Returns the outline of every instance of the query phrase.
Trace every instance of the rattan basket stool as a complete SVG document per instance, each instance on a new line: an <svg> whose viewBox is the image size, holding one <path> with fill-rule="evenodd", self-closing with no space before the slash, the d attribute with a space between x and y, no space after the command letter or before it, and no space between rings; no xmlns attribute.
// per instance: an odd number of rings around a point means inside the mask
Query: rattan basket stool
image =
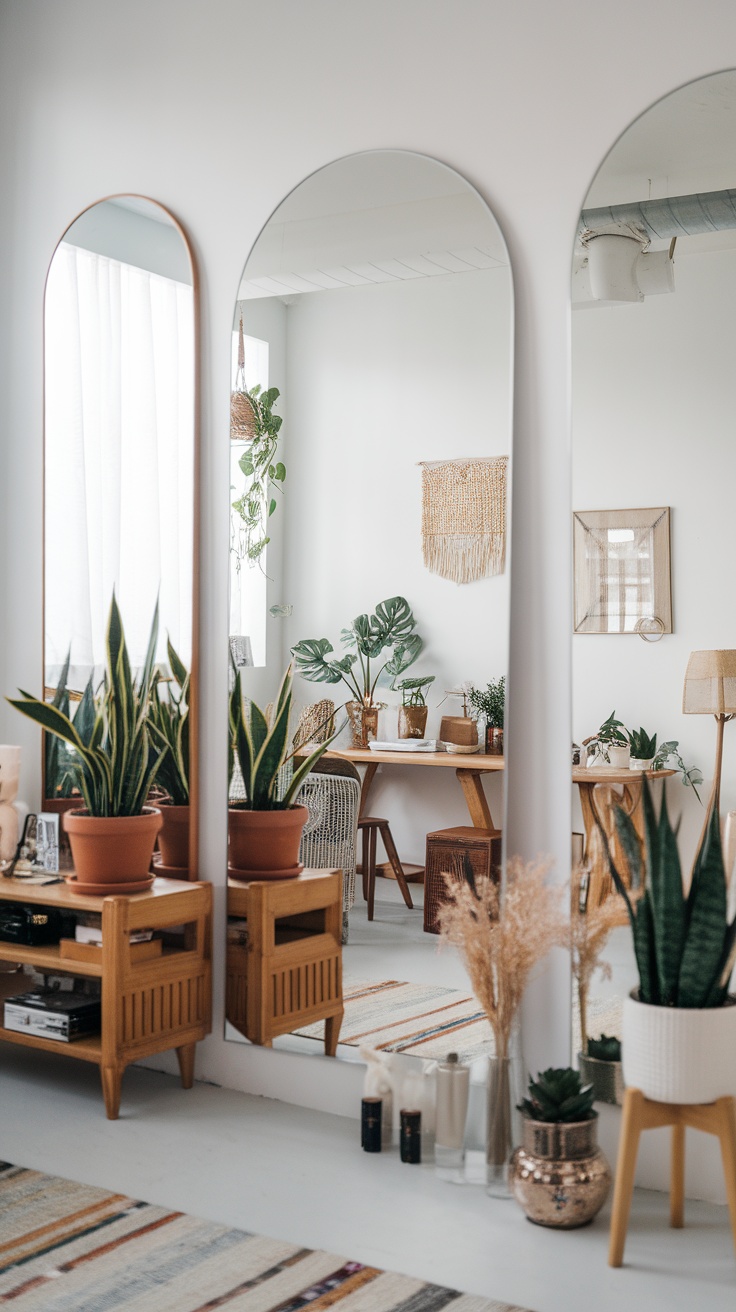
<svg viewBox="0 0 736 1312"><path fill-rule="evenodd" d="M609 1255L609 1265L616 1268L622 1266L640 1135L644 1129L672 1126L670 1197L670 1226L682 1229L684 1222L685 1130L687 1126L718 1136L720 1143L734 1245L736 1248L736 1099L732 1096L721 1097L712 1103L691 1105L663 1103L647 1099L639 1089L627 1088L624 1097L622 1123L612 1209Z"/></svg>
<svg viewBox="0 0 736 1312"><path fill-rule="evenodd" d="M459 826L427 834L424 892L424 932L439 934L438 915L440 908L447 900L447 892L443 875L449 873L460 883L465 877L465 861L470 860L474 876L498 879L500 872L502 835L500 830L478 828L470 826Z"/></svg>

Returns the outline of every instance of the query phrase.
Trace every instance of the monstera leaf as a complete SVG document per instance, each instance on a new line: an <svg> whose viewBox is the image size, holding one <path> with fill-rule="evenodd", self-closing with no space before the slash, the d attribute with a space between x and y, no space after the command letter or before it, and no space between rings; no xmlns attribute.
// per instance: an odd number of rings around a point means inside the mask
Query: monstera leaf
<svg viewBox="0 0 736 1312"><path fill-rule="evenodd" d="M291 649L298 672L309 681L337 684L349 673L357 658L353 655L347 655L340 660L327 661L326 656L334 650L328 639L307 639L299 642Z"/></svg>
<svg viewBox="0 0 736 1312"><path fill-rule="evenodd" d="M392 682L405 670L416 661L423 647L423 641L419 635L413 634L406 639L396 644L391 660L386 663L383 674ZM419 680L423 682L427 680Z"/></svg>
<svg viewBox="0 0 736 1312"><path fill-rule="evenodd" d="M371 618L371 631L376 641L380 641L380 649L394 644L401 639L407 638L413 633L416 622L408 603L404 597L397 596L381 602L377 605L375 613Z"/></svg>

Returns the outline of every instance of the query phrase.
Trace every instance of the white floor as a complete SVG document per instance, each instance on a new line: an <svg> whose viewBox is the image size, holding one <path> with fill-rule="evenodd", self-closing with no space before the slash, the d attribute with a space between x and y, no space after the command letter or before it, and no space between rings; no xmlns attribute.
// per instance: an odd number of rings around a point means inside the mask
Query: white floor
<svg viewBox="0 0 736 1312"><path fill-rule="evenodd" d="M653 1312L732 1312L736 1303L736 1266L725 1209L702 1203L688 1203L685 1231L668 1230L666 1197L643 1192L635 1195L624 1269L612 1272L607 1266L607 1213L585 1230L563 1234L531 1226L513 1202L490 1200L480 1187L448 1185L436 1178L431 1165L402 1166L396 1153L368 1156L359 1150L358 1123L202 1084L185 1093L173 1077L133 1068L124 1076L121 1120L105 1121L96 1068L68 1058L0 1044L0 1155L6 1160L83 1181L233 1225L290 1240L542 1312L609 1312L613 1309Z"/></svg>

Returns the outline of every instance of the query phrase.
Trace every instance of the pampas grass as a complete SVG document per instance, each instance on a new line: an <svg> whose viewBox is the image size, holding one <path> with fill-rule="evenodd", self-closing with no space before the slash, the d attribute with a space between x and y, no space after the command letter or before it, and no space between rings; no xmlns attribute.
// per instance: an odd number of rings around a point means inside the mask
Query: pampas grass
<svg viewBox="0 0 736 1312"><path fill-rule="evenodd" d="M526 863L518 857L508 861L506 887L502 897L497 884L489 877L475 877L469 859L465 860L464 881L445 873L448 901L441 907L438 918L441 937L457 948L465 964L474 994L485 1011L494 1033L497 1057L507 1059L513 1024L532 971L554 946L568 946L569 926L562 908L562 889L548 884L549 863L540 860Z"/></svg>
<svg viewBox="0 0 736 1312"><path fill-rule="evenodd" d="M612 930L621 924L621 901L613 894L596 906L590 906L588 875L583 867L576 867L571 878L571 905L569 941L572 971L577 987L581 1034L581 1048L583 1055L587 1055L588 1036L587 1021L587 1007L590 984L595 971L599 970L603 978L610 978L611 966L599 958Z"/></svg>

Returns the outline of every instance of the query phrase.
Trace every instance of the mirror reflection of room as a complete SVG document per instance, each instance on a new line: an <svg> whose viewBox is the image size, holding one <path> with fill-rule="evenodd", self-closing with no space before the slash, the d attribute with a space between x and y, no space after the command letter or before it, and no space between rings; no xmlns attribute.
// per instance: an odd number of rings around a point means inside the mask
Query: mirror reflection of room
<svg viewBox="0 0 736 1312"><path fill-rule="evenodd" d="M340 160L305 180L273 214L248 258L237 296L232 338L230 651L231 745L227 1038L358 1060L360 1046L422 1058L444 1058L453 1047L470 1062L491 1052L490 1030L455 948L438 949L438 910L446 895L442 871L499 874L504 810L503 741L509 605L508 495L511 407L512 293L508 256L499 228L481 198L460 176L433 160L403 152L382 150ZM277 858L270 838L256 861L252 832L240 843L243 824L273 815L253 798L269 781L254 765L266 734L279 746L285 701L290 700L287 759L272 793L304 809L303 830Z"/></svg>
<svg viewBox="0 0 736 1312"><path fill-rule="evenodd" d="M732 143L736 122L736 74L728 71L682 88L652 107L624 133L601 166L585 200L575 250L573 281L573 529L575 550L573 668L574 829L574 854L582 864L574 890L583 947L600 963L573 993L573 1049L594 1059L586 1068L605 1101L622 1101L620 1049L623 1001L640 983L625 901L614 885L613 865L636 906L638 861L643 886L650 878L644 791L649 787L656 814L666 794L686 889L713 796L717 797L732 918L736 888L732 877L736 832L736 746L727 722L735 710L736 633L729 596L729 567L736 546L732 502L736 463L731 421L735 403L730 334L736 267L736 227Z"/></svg>
<svg viewBox="0 0 736 1312"><path fill-rule="evenodd" d="M113 599L119 609L134 679L145 666L152 633L157 728L172 740L164 768L158 770L150 799L160 805L165 821L154 858L158 874L187 879L190 869L188 706L193 637L194 497L194 330L193 269L186 241L169 214L158 204L137 196L115 196L90 207L68 228L55 251L48 274L45 298L44 579L44 697L68 716L86 743L102 688L107 657L106 638ZM81 804L75 748L52 734L44 735L44 808L59 814Z"/></svg>

